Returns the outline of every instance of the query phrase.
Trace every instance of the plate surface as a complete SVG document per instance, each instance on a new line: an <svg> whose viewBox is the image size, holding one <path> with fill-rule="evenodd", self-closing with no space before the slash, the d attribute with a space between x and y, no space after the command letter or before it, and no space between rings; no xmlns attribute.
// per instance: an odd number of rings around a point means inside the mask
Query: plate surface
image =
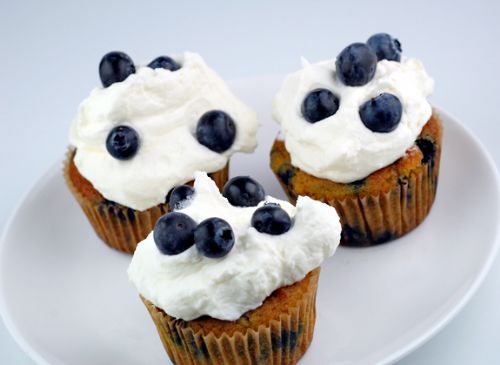
<svg viewBox="0 0 500 365"><path fill-rule="evenodd" d="M438 192L434 207L422 225L401 239L378 247L359 249L340 248L332 259L325 261L321 275L317 306L318 315L314 342L300 364L371 364L392 362L414 349L442 328L463 306L475 291L489 269L497 249L500 199L498 174L492 160L478 141L453 118L441 111L445 129L444 146ZM7 327L27 353L41 364L59 365L100 364L164 364L168 361L150 317L127 278L126 271L130 258L105 246L95 235L76 202L65 187L61 172L62 166L59 162L41 178L23 200L7 226L0 248L0 309ZM259 179L271 195L284 196L268 166L268 152L278 129L270 116L272 96L279 85L279 77L262 77L231 82L233 90L257 110L262 124L259 134L259 147L255 154L234 156L230 174L249 174Z"/></svg>

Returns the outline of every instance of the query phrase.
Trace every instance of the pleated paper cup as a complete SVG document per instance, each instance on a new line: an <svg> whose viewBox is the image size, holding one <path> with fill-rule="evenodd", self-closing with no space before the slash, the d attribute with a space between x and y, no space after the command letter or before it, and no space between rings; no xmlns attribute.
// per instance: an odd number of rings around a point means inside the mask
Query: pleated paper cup
<svg viewBox="0 0 500 365"><path fill-rule="evenodd" d="M369 246L383 243L402 236L418 226L427 217L435 198L438 180L442 140L442 125L438 115L434 114L424 127L414 146L407 151L406 155L390 165L373 173L364 179L347 184L336 183L332 181L315 177L292 165L290 156L283 141L275 140L271 153L271 167L288 197L293 204L299 195L306 195L335 207L340 218L342 226L341 244L348 246Z"/></svg>
<svg viewBox="0 0 500 365"><path fill-rule="evenodd" d="M206 317L191 321L180 320L170 316L149 301L141 297L151 316L168 355L174 364L181 365L216 364L220 365L273 364L289 365L296 364L306 351L312 341L316 314L315 305L317 288L320 268L317 268L309 273L304 279L290 286L281 288L268 297L260 307L246 313L237 321L222 321Z"/></svg>
<svg viewBox="0 0 500 365"><path fill-rule="evenodd" d="M67 157L64 163L64 177L69 189L78 202L96 233L106 244L113 248L126 253L133 254L138 243L145 239L153 229L156 222L160 217L169 211L169 204L160 204L143 211L139 211L105 199L97 190L95 190L90 182L80 175L73 161L74 150L69 150ZM224 167L224 168L210 175L220 189L224 186L228 179L229 164Z"/></svg>
<svg viewBox="0 0 500 365"><path fill-rule="evenodd" d="M412 172L408 178L403 180L388 192L360 197L351 197L340 200L331 200L327 203L335 207L341 219L343 230L341 244L352 246L368 246L383 243L404 235L419 225L427 217L435 198L438 176L438 167L427 165L417 172Z"/></svg>

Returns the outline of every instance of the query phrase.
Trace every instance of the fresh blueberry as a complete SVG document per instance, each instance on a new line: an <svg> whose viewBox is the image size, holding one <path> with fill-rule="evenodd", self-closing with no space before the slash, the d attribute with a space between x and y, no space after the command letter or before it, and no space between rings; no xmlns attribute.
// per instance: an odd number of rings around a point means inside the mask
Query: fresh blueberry
<svg viewBox="0 0 500 365"><path fill-rule="evenodd" d="M292 224L291 218L289 216L279 205L271 204L267 204L257 209L254 213L252 217L251 222L252 226L259 232L274 235L279 235L284 233L288 231Z"/></svg>
<svg viewBox="0 0 500 365"><path fill-rule="evenodd" d="M196 222L191 218L185 214L177 212L172 212L164 215L156 222L153 235L156 245L160 252L167 255L176 255L190 248L194 243L194 234L196 227Z"/></svg>
<svg viewBox="0 0 500 365"><path fill-rule="evenodd" d="M209 218L201 222L197 227L194 233L195 244L198 250L205 256L211 258L219 258L227 255L234 245L235 239L233 231L230 225L225 220L213 217L215 218Z"/></svg>
<svg viewBox="0 0 500 365"><path fill-rule="evenodd" d="M401 57L402 48L400 42L387 33L378 33L373 35L368 39L367 43L370 48L375 52L379 61L385 59L399 62Z"/></svg>
<svg viewBox="0 0 500 365"><path fill-rule="evenodd" d="M139 147L139 137L137 132L133 128L126 126L121 125L113 128L108 135L106 142L106 147L111 156L117 159L122 160L127 160L131 158L136 154Z"/></svg>
<svg viewBox="0 0 500 365"><path fill-rule="evenodd" d="M239 176L233 178L226 183L223 189L222 195L227 198L230 203L234 206L246 207L257 206L260 201L264 200L265 196L264 188L255 180L247 176Z"/></svg>
<svg viewBox="0 0 500 365"><path fill-rule="evenodd" d="M159 56L148 64L148 68L149 67L153 69L161 68L166 69L171 71L175 71L179 69L181 67L175 60L170 57L166 56Z"/></svg>
<svg viewBox="0 0 500 365"><path fill-rule="evenodd" d="M99 73L101 81L104 87L108 87L114 83L124 81L127 77L136 72L135 67L133 62L131 58L126 54L122 52L114 51L115 52L110 52L103 56L100 62L99 67Z"/></svg>
<svg viewBox="0 0 500 365"><path fill-rule="evenodd" d="M171 210L181 209L186 206L185 202L193 196L195 191L191 186L187 185L181 185L174 188L171 192L169 198L169 205Z"/></svg>
<svg viewBox="0 0 500 365"><path fill-rule="evenodd" d="M360 117L364 125L373 132L386 133L393 131L398 125L400 121L402 113L402 107L401 103L397 97L388 93L383 93L378 96L369 100L360 106L359 113Z"/></svg>
<svg viewBox="0 0 500 365"><path fill-rule="evenodd" d="M319 88L312 91L307 95L302 104L302 113L304 117L308 122L313 123L317 122L335 114L339 107L339 99L333 93L326 89Z"/></svg>
<svg viewBox="0 0 500 365"><path fill-rule="evenodd" d="M196 132L197 139L199 143L216 152L223 152L230 148L234 141L236 136L236 127L234 122L228 114L219 110L212 110L202 115L197 125Z"/></svg>
<svg viewBox="0 0 500 365"><path fill-rule="evenodd" d="M337 57L336 62L336 72L339 78L345 85L352 86L361 86L367 84L374 76L377 64L377 56L365 43L353 43L345 48Z"/></svg>

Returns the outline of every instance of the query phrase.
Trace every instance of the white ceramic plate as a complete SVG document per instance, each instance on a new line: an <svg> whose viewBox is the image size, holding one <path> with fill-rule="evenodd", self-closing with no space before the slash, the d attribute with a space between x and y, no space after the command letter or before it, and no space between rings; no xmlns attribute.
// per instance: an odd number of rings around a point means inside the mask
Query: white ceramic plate
<svg viewBox="0 0 500 365"><path fill-rule="evenodd" d="M495 166L481 144L455 120L441 111L445 129L444 150L437 198L430 214L420 227L401 239L378 247L358 249L340 248L332 259L325 262L321 275L317 306L318 314L314 341L300 364L371 364L392 362L414 349L442 328L464 305L475 291L489 269L498 245L499 200L499 181ZM8 224L0 248L0 308L7 326L21 346L40 364L60 365L119 364L164 364L168 361L149 315L125 275L130 257L108 248L95 235L77 204L64 185L59 162L38 181L24 199ZM251 174L262 182L270 194L284 197L268 166L268 152L278 129L270 119L271 101L280 79L263 77L232 82L233 89L257 110L263 125L259 132L259 148L254 155L236 155L232 162L232 174Z"/></svg>

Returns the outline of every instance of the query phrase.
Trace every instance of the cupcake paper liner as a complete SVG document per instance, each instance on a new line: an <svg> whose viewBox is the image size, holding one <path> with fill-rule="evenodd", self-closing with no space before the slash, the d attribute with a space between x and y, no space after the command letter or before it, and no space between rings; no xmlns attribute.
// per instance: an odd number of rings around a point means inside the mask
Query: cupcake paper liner
<svg viewBox="0 0 500 365"><path fill-rule="evenodd" d="M332 200L327 203L335 207L340 217L343 228L341 241L342 245L359 246L366 246L383 243L404 235L419 225L429 213L435 197L438 178L438 165L430 164L425 164L419 172L412 171L407 179L400 179L399 183L388 192L377 195L371 195L363 197L352 197L341 200Z"/></svg>
<svg viewBox="0 0 500 365"><path fill-rule="evenodd" d="M157 220L170 210L168 204L161 204L143 211L139 211L104 199L98 201L90 199L84 195L72 181L69 174L69 167L74 155L74 150L69 150L64 165L64 174L65 180L70 190L78 202L98 236L109 246L120 251L133 254L138 243L146 238L148 234L152 231ZM224 186L228 179L229 163L224 168L210 175L220 189Z"/></svg>
<svg viewBox="0 0 500 365"><path fill-rule="evenodd" d="M342 199L324 200L324 202L334 207L339 215L342 226L341 244L347 246L367 246L384 243L404 235L419 225L429 213L435 198L438 180L440 151L436 151L436 163L426 163L419 172L415 171L411 172L408 178L400 179L398 184L388 192L360 197L356 195ZM295 204L297 198L297 194L279 180L290 201Z"/></svg>
<svg viewBox="0 0 500 365"><path fill-rule="evenodd" d="M437 187L441 152L442 126L437 115L433 115L430 121L429 128L418 139L416 144L421 150L432 149L433 156L424 156L420 165L414 168L405 176L400 176L393 185L384 191L378 191L363 194L351 193L342 198L332 198L316 193L313 197L335 207L339 216L342 226L341 244L347 246L369 246L383 243L397 238L407 233L419 225L429 213L435 197ZM297 194L292 183L295 175L299 169L290 164L290 156L282 141L276 141L272 151L280 155L281 162L272 164L273 170L288 198L292 203L296 202ZM428 139L432 139L432 144Z"/></svg>
<svg viewBox="0 0 500 365"><path fill-rule="evenodd" d="M218 336L212 331L196 330L190 326L190 322L174 318L170 316L149 301L141 297L149 312L155 324L165 349L173 363L177 365L185 365L212 364L225 365L276 364L287 365L296 364L306 351L312 341L316 315L315 303L319 272L319 268L313 271L314 276L302 298L293 305L289 307L287 313L278 313L266 323L260 324L257 329L248 328L245 332L236 331L232 333L223 333ZM266 301L261 305L266 307Z"/></svg>

